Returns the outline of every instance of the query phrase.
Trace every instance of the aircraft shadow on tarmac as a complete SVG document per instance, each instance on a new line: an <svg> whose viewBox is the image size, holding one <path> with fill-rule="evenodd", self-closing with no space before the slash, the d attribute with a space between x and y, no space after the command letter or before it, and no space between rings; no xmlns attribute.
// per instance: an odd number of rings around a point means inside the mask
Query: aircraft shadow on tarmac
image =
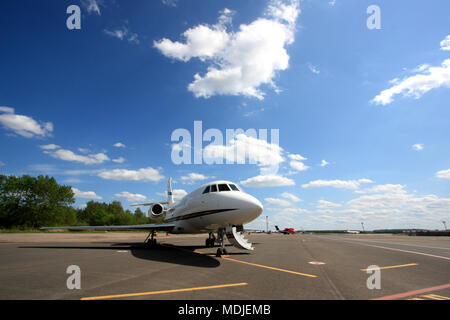
<svg viewBox="0 0 450 320"><path fill-rule="evenodd" d="M215 248L209 248L211 251L211 255L196 252L194 250L206 248L205 246L183 246L166 244L149 247L143 243L114 243L109 246L105 245L106 246L20 246L17 248L37 249L41 249L92 250L129 250L134 257L141 259L183 265L206 268L214 268L220 266L220 261L213 256L212 255L215 251ZM249 254L242 252L229 253L229 255Z"/></svg>

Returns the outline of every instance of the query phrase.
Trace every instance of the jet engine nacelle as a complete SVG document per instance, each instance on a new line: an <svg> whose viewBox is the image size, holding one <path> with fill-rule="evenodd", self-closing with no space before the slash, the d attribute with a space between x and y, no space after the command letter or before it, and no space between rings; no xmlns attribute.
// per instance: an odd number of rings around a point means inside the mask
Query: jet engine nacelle
<svg viewBox="0 0 450 320"><path fill-rule="evenodd" d="M162 204L156 203L150 208L148 213L150 218L156 218L161 217L164 213L165 215L165 210Z"/></svg>

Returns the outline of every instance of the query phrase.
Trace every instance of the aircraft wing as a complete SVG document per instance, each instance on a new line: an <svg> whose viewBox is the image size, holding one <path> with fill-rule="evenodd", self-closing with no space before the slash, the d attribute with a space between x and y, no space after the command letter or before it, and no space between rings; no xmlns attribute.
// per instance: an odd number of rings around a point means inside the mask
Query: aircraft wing
<svg viewBox="0 0 450 320"><path fill-rule="evenodd" d="M172 231L176 224L170 223L162 223L160 224L151 224L135 225L113 226L76 226L54 227L43 227L39 229L44 230L66 229L70 230L95 230L93 229L102 230L147 230L168 231Z"/></svg>
<svg viewBox="0 0 450 320"><path fill-rule="evenodd" d="M155 204L164 204L168 205L169 203L166 201L162 202L155 202L149 203L137 204L133 204L130 206L151 206Z"/></svg>

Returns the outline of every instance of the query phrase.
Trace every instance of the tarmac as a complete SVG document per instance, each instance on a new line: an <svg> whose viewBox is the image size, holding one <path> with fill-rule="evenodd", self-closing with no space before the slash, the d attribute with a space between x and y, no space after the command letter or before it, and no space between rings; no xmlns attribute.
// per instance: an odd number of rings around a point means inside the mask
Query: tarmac
<svg viewBox="0 0 450 320"><path fill-rule="evenodd" d="M284 235L276 233L268 234L251 234L246 236L254 245L255 251L242 251L227 244L228 255L219 258L215 257L216 249L204 247L206 235L158 235L158 247L149 248L144 245L145 233L72 233L0 234L0 299L51 300L112 300L117 299L200 300L358 300L381 299L424 300L450 300L450 237L413 237L401 235L367 234L330 234L322 235L306 234ZM69 289L74 276L73 271L67 272L69 266L79 266L79 278L80 289Z"/></svg>

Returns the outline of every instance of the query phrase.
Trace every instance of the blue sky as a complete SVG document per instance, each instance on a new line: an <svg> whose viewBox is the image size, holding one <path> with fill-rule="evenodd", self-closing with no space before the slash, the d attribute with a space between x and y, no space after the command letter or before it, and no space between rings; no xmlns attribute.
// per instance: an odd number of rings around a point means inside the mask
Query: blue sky
<svg viewBox="0 0 450 320"><path fill-rule="evenodd" d="M448 1L349 1L287 0L209 1L205 0L67 1L20 1L0 2L2 50L0 64L0 172L4 174L47 174L55 176L59 182L73 186L77 199L76 206L81 206L91 199L108 202L119 199L125 207L136 201L161 199L169 176L175 179L174 187L180 196L213 179L234 180L265 205L263 216L248 227L265 227L264 218L267 214L272 225L310 229L356 229L363 221L367 229L404 227L443 228L441 221L450 219L450 109L450 21ZM203 131L217 128L225 137L226 129L279 129L279 148L269 141L260 142L247 135L236 136L230 146L247 146L256 164L174 164L171 155L177 144L170 139L175 129L186 129L194 136L194 121L202 121ZM81 8L81 30L68 30L66 8L74 4ZM369 29L365 21L372 15L365 12L371 4L380 8L381 29ZM269 164L278 166L278 171L268 172ZM229 150L215 146L211 150Z"/></svg>

